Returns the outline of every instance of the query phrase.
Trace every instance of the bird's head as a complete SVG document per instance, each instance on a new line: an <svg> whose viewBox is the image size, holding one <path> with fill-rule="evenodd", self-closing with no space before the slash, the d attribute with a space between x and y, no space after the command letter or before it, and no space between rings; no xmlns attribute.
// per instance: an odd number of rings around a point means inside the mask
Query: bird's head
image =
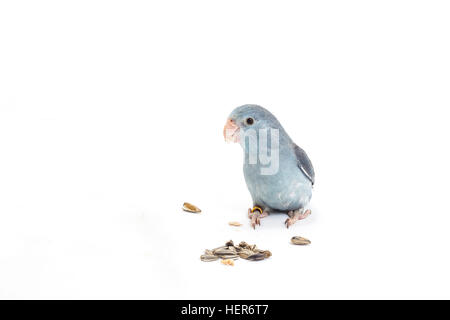
<svg viewBox="0 0 450 320"><path fill-rule="evenodd" d="M262 107L257 105L248 104L236 108L232 111L227 120L223 130L225 141L237 143L241 141L241 137L245 135L247 130L254 130L257 132L261 129L280 128L280 125L276 118L267 110Z"/></svg>

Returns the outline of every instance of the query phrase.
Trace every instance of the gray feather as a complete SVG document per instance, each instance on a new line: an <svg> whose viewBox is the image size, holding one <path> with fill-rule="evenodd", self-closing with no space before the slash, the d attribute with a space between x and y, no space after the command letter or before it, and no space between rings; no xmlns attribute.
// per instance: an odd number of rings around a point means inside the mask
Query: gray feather
<svg viewBox="0 0 450 320"><path fill-rule="evenodd" d="M305 151L295 144L294 145L294 150L297 158L298 164L298 166L300 169L307 177L311 182L314 186L315 180L315 174L313 166L310 160Z"/></svg>

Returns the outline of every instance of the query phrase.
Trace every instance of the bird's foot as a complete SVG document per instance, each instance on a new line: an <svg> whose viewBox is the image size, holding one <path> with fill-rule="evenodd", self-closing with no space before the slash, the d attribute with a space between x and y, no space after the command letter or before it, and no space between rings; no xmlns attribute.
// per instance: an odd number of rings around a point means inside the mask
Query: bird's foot
<svg viewBox="0 0 450 320"><path fill-rule="evenodd" d="M300 210L290 211L288 213L289 218L286 219L285 224L287 228L288 228L296 222L296 221L301 220L306 218L311 214L311 210L307 209L309 210L298 209Z"/></svg>
<svg viewBox="0 0 450 320"><path fill-rule="evenodd" d="M268 216L269 214L268 212L264 210L264 211L260 208L256 206L252 209L248 208L248 216L251 221L250 222L254 230L256 226L256 225L260 225L260 219Z"/></svg>

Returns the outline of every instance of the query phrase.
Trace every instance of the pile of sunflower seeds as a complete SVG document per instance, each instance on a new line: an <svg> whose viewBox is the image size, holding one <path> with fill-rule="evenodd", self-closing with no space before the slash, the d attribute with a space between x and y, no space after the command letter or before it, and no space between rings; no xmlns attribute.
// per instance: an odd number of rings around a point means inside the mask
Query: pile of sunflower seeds
<svg viewBox="0 0 450 320"><path fill-rule="evenodd" d="M204 254L200 256L201 260L206 262L215 261L219 259L219 258L223 260L230 259L235 260L240 258L252 261L259 261L268 258L272 255L270 251L266 250L262 250L256 247L256 245L250 245L243 241L239 243L236 247L231 239L223 246L210 250L206 249Z"/></svg>

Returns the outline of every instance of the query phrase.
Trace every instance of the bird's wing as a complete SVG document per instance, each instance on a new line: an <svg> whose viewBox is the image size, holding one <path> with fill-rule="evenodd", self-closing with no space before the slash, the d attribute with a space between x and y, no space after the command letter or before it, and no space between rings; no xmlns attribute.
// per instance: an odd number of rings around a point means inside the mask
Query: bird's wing
<svg viewBox="0 0 450 320"><path fill-rule="evenodd" d="M300 169L312 183L314 186L315 180L315 174L313 166L310 160L305 151L295 144L294 145L294 149L297 160L297 164Z"/></svg>

